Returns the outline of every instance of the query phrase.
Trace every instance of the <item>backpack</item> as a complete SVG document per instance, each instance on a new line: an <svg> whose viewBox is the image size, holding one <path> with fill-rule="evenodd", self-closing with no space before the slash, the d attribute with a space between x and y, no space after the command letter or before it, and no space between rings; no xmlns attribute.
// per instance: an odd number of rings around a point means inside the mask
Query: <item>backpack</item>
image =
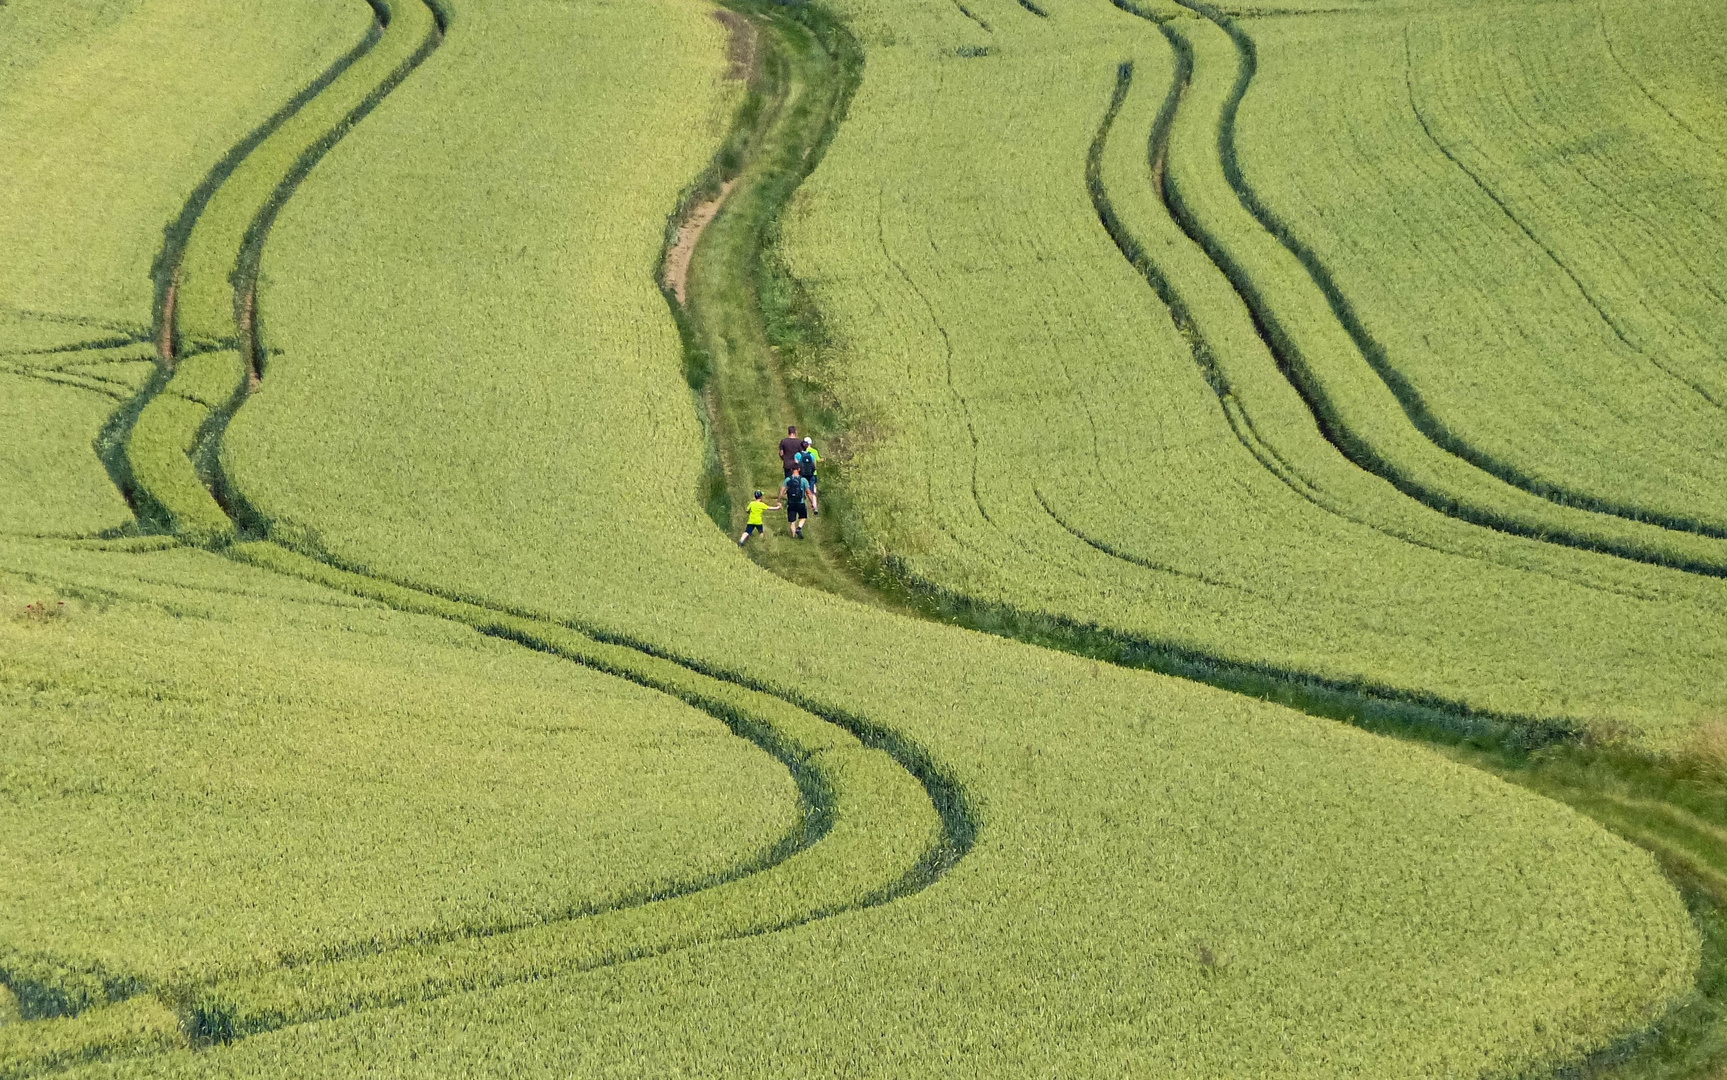
<svg viewBox="0 0 1727 1080"><path fill-rule="evenodd" d="M799 452L794 458L794 464L800 468L803 477L806 481L816 472L816 462L811 452L807 449Z"/></svg>
<svg viewBox="0 0 1727 1080"><path fill-rule="evenodd" d="M808 485L808 481L803 476L799 475L786 478L786 495L789 502L796 504L804 501Z"/></svg>

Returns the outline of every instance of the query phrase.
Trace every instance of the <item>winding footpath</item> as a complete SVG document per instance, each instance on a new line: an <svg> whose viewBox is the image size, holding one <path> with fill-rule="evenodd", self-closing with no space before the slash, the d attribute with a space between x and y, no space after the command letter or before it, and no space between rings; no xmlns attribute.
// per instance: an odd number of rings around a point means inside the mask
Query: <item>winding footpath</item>
<svg viewBox="0 0 1727 1080"><path fill-rule="evenodd" d="M273 218L323 154L439 46L450 27L449 13L411 0L391 0L370 38L228 161L169 243L157 332L163 372L121 410L113 437L132 467L124 490L144 521L244 562L413 613L437 617L652 688L702 709L786 764L803 793L807 823L763 863L738 868L731 876L550 923L357 955L191 988L183 999L190 1039L228 1040L346 1013L610 965L723 939L771 932L907 896L939 880L973 845L980 825L963 789L942 775L925 752L877 720L820 710L645 642L617 640L596 629L473 601L443 589L368 573L317 550L291 550L259 535L240 492L230 490L217 465L224 422L267 381L267 347L256 327L257 269ZM1577 746L1562 733L1529 734L1425 704L1426 713L1357 693L1331 693L1294 675L1282 680L1260 674L1231 688L1367 727L1448 743L1458 757L1579 808L1658 854L1693 903L1727 904L1727 807L1686 794L1686 778L1638 759ZM1320 506L1332 499L1258 430L1211 346L1197 330L1188 339L1236 437L1270 472ZM1133 78L1125 65L1087 166L1099 217L1181 326L1198 328L1179 291L1114 218L1101 177L1102 155ZM1178 72L1150 133L1148 167L1172 219L1200 241L1206 230L1184 212L1166 177L1170 138L1196 65L1182 35L1165 21L1158 26L1178 54ZM736 187L735 178L693 209L664 253L665 285L683 305L695 252ZM315 132L291 123L308 105L361 79L343 80L369 57L394 60ZM1253 75L1251 41L1214 8L1187 4L1228 35L1240 51L1240 72L1219 138L1228 148L1234 112ZM1238 290L1266 328L1277 318L1250 290ZM1689 1029L1673 1023L1669 1031L1714 1031L1712 1012ZM1356 465L1380 475L1381 462L1358 453ZM1448 498L1416 488L1405 494L1449 505ZM1300 258L1272 221L1259 224ZM854 595L860 581L833 582L833 591ZM1727 573L1727 565L1702 562L1692 572ZM133 1046L137 1053L161 1047L154 1036ZM160 451L137 454L140 433ZM1029 13L1048 17L1032 0L1017 0ZM1716 942L1708 962L1722 969L1722 950ZM1326 413L1316 395L1310 404L1323 427ZM1040 642L1085 651L1087 642ZM1278 353L1277 334L1266 329L1265 342ZM1558 751L1537 760L1532 744ZM1514 532L1517 523L1476 522ZM1050 516L1085 540L1046 503Z"/></svg>
<svg viewBox="0 0 1727 1080"><path fill-rule="evenodd" d="M802 822L769 856L712 879L665 887L648 896L551 920L380 949L333 948L331 959L159 991L57 1022L57 1044L38 1060L40 1070L81 1059L160 1051L184 1040L223 1042L362 1010L594 969L727 939L768 933L899 899L937 882L973 845L979 825L964 792L916 745L868 718L815 709L653 646L345 568L325 552L311 555L276 545L248 529L243 494L229 490L217 464L225 423L264 382L266 346L254 320L261 255L275 216L323 155L444 42L450 15L432 0L375 0L379 21L361 43L219 164L168 235L159 310L160 371L136 397L106 386L88 387L123 401L112 437L132 466L123 489L143 523L243 562L412 613L441 619L662 692L711 715L785 765L802 793ZM689 214L665 261L680 294L688 258L730 187ZM150 1011L157 996L185 1019L179 1039ZM138 451L154 425L166 430L148 454ZM116 1040L115 1025L137 1029Z"/></svg>

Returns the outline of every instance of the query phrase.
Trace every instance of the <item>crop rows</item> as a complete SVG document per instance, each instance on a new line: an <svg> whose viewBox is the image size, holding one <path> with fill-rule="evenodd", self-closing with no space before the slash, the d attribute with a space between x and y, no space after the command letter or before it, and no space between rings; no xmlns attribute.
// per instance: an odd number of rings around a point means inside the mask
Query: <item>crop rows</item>
<svg viewBox="0 0 1727 1080"><path fill-rule="evenodd" d="M416 933L413 945L322 946L330 960L319 964L283 951L287 969L247 975L185 967L133 976L98 974L121 967L65 967L45 954L14 954L2 965L28 1016L79 1016L80 1024L50 1025L57 1034L7 1056L11 1064L40 1067L71 1057L156 1047L166 1038L160 1024L138 1025L137 1016L157 1016L126 1001L157 982L160 996L186 1011L191 1035L227 1039L360 1009L609 964L729 936L776 929L863 903L880 902L927 883L958 850L940 839L944 826L912 776L888 754L865 746L844 730L758 693L733 688L624 647L603 645L574 632L431 597L334 571L283 550L254 545L234 553L261 566L313 577L332 587L365 592L400 607L476 624L480 630L662 690L725 718L792 766L805 788L807 820L758 871L712 878L697 889L657 886L637 901L577 910L577 919L476 936ZM206 544L234 531L191 465L192 435L239 402L246 389L243 354L213 339L208 265L218 260L210 236L238 219L227 184L265 189L253 162L305 161L304 150L272 148L284 138L320 133L295 119L321 110L303 107L251 149L203 206L215 223L198 218L164 312L205 332L167 335L169 341L192 340L206 349L178 358L170 382L158 376L126 446L149 495L170 510L181 537ZM328 82L324 94L341 91L344 76L367 70L363 60ZM614 813L642 815L627 799ZM230 241L243 243L238 229L227 229Z"/></svg>
<svg viewBox="0 0 1727 1080"><path fill-rule="evenodd" d="M0 964L27 1017L75 1016L79 1023L35 1020L45 1045L98 1046L149 1009L126 1001L145 993L188 1015L193 1034L228 1036L372 1004L605 962L751 926L890 891L915 869L928 841L915 827L936 817L925 794L894 761L812 716L568 631L488 614L487 634L536 640L539 650L585 662L583 668L532 657L513 645L480 646L425 619L380 616L375 606L180 556L137 578L138 566L8 548L8 600L26 583L104 596L104 610L80 602L43 623L8 626L6 699L15 705L28 686L67 688L37 701L32 720L14 722L6 787L37 826L8 847L8 941L34 938L30 952L0 945ZM790 764L804 794L790 799L785 771L666 699L665 693L723 717ZM79 812L80 789L116 791L124 817ZM734 886L768 867L773 890L755 886L740 912ZM294 556L248 548L247 559L294 571ZM354 784L355 745L371 742L368 783ZM69 863L46 851L75 837L81 857ZM692 919L691 901L710 894L718 911ZM116 873L130 880L126 893L91 886ZM420 598L419 609L449 617L452 605ZM76 680L64 668L68 646L83 656ZM64 710L82 713L78 736L68 740ZM139 719L153 714L158 725L140 740ZM141 828L154 840L141 849L127 839ZM186 882L183 866L196 859L201 881ZM107 725L134 733L116 742Z"/></svg>
<svg viewBox="0 0 1727 1080"><path fill-rule="evenodd" d="M1354 430L1393 464L1418 461L1419 448L1394 449L1396 413L1461 463L1560 505L1657 525L1668 531L1619 529L1614 550L1706 567L1720 560L1687 533L1723 536L1713 505L1721 414L1706 359L1721 320L1707 286L1721 178L1659 127L1647 136L1649 104L1626 93L1601 45L1597 13L1577 10L1559 24L1527 16L1487 24L1479 10L1423 19L1363 18L1267 22L1269 83L1246 98L1246 173L1232 178L1325 288L1367 362L1379 369L1398 404L1336 406ZM1534 524L1546 515L1549 531L1586 539L1588 515L1520 505L1504 492L1487 503L1491 485L1434 472L1430 490L1453 492L1459 503ZM1372 73L1372 91L1343 96L1315 89L1337 84L1338 63ZM1349 349L1320 340L1302 355L1349 357ZM1259 258L1260 281L1298 275ZM1349 367L1366 370L1359 355L1321 383L1342 383ZM1397 297L1425 297L1416 318ZM1292 111L1298 96L1321 104ZM1391 422L1366 427L1376 410Z"/></svg>
<svg viewBox="0 0 1727 1080"><path fill-rule="evenodd" d="M266 18L231 4L214 13L195 3L161 0L144 6L13 4L0 13L0 172L0 244L9 254L0 270L0 367L7 371L8 446L3 461L8 483L33 485L17 511L0 518L0 531L31 534L92 534L126 526L133 517L111 481L129 478L110 419L147 382L137 361L153 337L152 262L162 242L161 229L215 159L313 76L364 23L333 16L327 5L296 0L272 6ZM102 458L89 452L96 442L106 442ZM39 384L20 387L19 374Z"/></svg>
<svg viewBox="0 0 1727 1080"><path fill-rule="evenodd" d="M17 501L6 515L3 531L38 535L95 533L131 520L130 511L89 447L91 438L118 403L112 396L82 387L0 369L0 471L8 497Z"/></svg>
<svg viewBox="0 0 1727 1080"><path fill-rule="evenodd" d="M136 890L15 888L0 963L28 1018L0 1025L0 1071L29 1072L105 1055L101 1075L451 1075L1155 1072L1160 1075L1498 1074L1551 1068L1641 1028L1691 987L1698 933L1650 857L1561 807L1427 751L1207 688L901 617L794 586L751 565L700 509L707 440L654 275L666 227L736 106L719 25L688 4L464 0L441 46L311 169L264 136L191 220L174 378L155 375L127 448L188 541L212 539L183 508L216 490L273 541L199 550L155 540L0 544L0 596L13 610L0 708L31 752L3 782L30 843L86 842L60 866L8 845L0 857L89 877L123 864ZM837 4L869 67L828 158L786 223L789 255L843 342L839 401L863 431L843 495L886 563L947 591L1266 663L1578 725L1635 712L1650 742L1676 739L1708 698L1710 581L1481 531L1420 507L1336 454L1276 365L1237 286L1184 231L1165 186L1187 109L1178 52L1152 23L1096 1ZM1607 618L1640 639L1617 654L1579 647ZM592 754L553 753L572 709ZM636 851L569 844L584 826ZM1290 410L1242 410L1254 386ZM1210 24L1188 19L1167 31L1194 43Z"/></svg>
<svg viewBox="0 0 1727 1080"><path fill-rule="evenodd" d="M215 497L215 461L199 447L218 442L223 425L257 379L262 367L254 332L256 265L273 216L301 179L336 141L437 46L442 34L433 6L420 0L378 1L380 23L295 99L213 175L218 186L189 202L185 239L177 241L173 229L161 259L168 281L159 313L168 379L153 387L127 439L128 465L140 491L134 496L159 506L175 533L198 545L226 542L236 534L231 518ZM178 350L200 349L180 360Z"/></svg>
<svg viewBox="0 0 1727 1080"><path fill-rule="evenodd" d="M1098 1038L1058 1048L1028 1010L1055 1009L1144 1064L1253 1071L1269 1063L1250 1033L1266 1012L1212 1013L1200 992L1223 963L1256 986L1302 987L1302 1030L1332 1032L1325 1051L1302 1035L1292 1071L1315 1071L1336 1057L1414 1072L1443 1060L1526 1062L1564 1055L1622 1026L1631 995L1566 992L1585 1012L1550 998L1534 1041L1472 1011L1411 1009L1410 990L1443 995L1459 970L1409 976L1409 956L1474 955L1484 939L1453 937L1433 893L1412 908L1400 888L1377 892L1353 868L1482 839L1503 863L1531 820L1494 839L1429 818L1434 806L1518 796L1422 755L1351 765L1347 792L1335 786L1337 755L1412 753L1201 689L887 616L797 589L751 568L698 508L704 437L653 273L666 213L718 134L694 100L733 100L699 56L721 57L717 27L670 7L584 8L583 41L635 40L564 81L535 78L537 65L562 63L557 48L524 49L525 7L501 0L465 5L454 24L463 49L443 49L322 165L285 208L266 254L267 345L282 352L227 434L225 471L279 540L369 574L627 640L828 713L884 722L965 792L981 823L975 847L935 888L844 918L591 974L411 1006L378 1028L366 1014L240 1043L211 1063L220 1070L266 1069L289 1056L335 1072L353 1065L349 1036L388 1031L365 1055L394 1069L579 1069L579 1054L617 1055L634 1069L822 1072L841 1054L915 1069L958 1052L987 1072L1049 1058L1105 1069ZM931 100L914 75L938 44L948 90L995 56L977 36L1040 17L1016 5L973 20L899 8L860 15L854 27L893 25L903 49L861 33L870 71L834 152L857 124L873 131L882 99ZM1125 37L1142 42L1143 26L1105 9L1093 29L1111 61L1061 115L1085 119L1058 139L1081 167ZM523 1033L581 1020L583 1049L545 1059L450 1038L476 1009ZM1129 1014L1080 1020L1048 980L1065 969L1134 997ZM1294 928L1314 918L1367 918L1397 924L1396 944L1361 929L1317 945ZM398 166L426 144L446 148L443 172L407 172ZM1096 267L1145 288L1101 232ZM1570 928L1610 926L1546 893L1542 902ZM574 33L573 16L536 10L540 37ZM642 49L687 60L645 73L627 59ZM981 1023L1002 1034L988 1047L965 1047L958 1030ZM924 16L974 38L914 37ZM461 275L408 252L463 252ZM1040 59L1053 74L1073 45L1053 36ZM721 1031L689 1020L722 1000L729 1021ZM1520 968L1537 954L1507 940L1493 951ZM528 129L543 152L502 159L494 147L521 145ZM542 107L530 117L511 107L532 85ZM1097 229L1082 182L1074 222ZM339 244L317 227L337 218L350 226ZM1397 980L1363 975L1396 955ZM1215 782L1256 796L1215 802ZM1506 879L1470 875L1471 896ZM1374 829L1343 825L1372 806ZM401 199L421 209L412 220L391 212ZM1345 1009L1373 1014L1338 1031ZM411 1063L407 1046L441 1048ZM1159 969L1155 985L1126 973ZM1422 784L1416 802L1391 793ZM1085 945L1106 940L1118 961Z"/></svg>
<svg viewBox="0 0 1727 1080"><path fill-rule="evenodd" d="M1717 575L1727 572L1727 550L1717 539L1553 503L1479 467L1489 463L1443 429L1408 381L1386 359L1383 348L1363 329L1348 299L1336 289L1329 270L1260 199L1236 165L1236 112L1258 69L1252 39L1236 22L1216 14L1174 30L1172 40L1196 58L1195 83L1172 134L1169 185L1178 191L1184 227L1233 281L1286 377L1296 387L1328 438L1355 464L1430 507L1469 522L1514 534Z"/></svg>
<svg viewBox="0 0 1727 1080"><path fill-rule="evenodd" d="M1089 89L1013 90L1061 75L1015 71L1013 56L941 70L944 86L973 80L977 115L963 122L918 112L848 122L856 156L827 164L790 234L795 266L848 346L836 378L838 396L859 425L893 433L865 450L850 499L877 557L935 591L1093 626L1177 651L1409 694L1432 694L1485 711L1577 724L1635 724L1654 741L1684 737L1681 720L1720 708L1702 674L1720 664L1718 585L1475 527L1422 506L1353 464L1323 437L1231 282L1170 217L1206 225L1205 206L1234 212L1276 256L1290 257L1242 209L1218 169L1218 119L1238 80L1233 44L1221 30L1192 16L1167 25L1179 40L1210 43L1172 117L1160 186L1151 182L1150 130L1172 80L1173 51L1151 23L1121 15L1123 43L1098 55ZM1079 177L1122 59L1135 59L1130 127L1118 119L1105 146L1107 198L1190 310L1186 330L1172 324L1155 291L1120 258ZM873 192L889 169L911 194L878 210ZM1601 625L1624 627L1635 652L1608 659ZM1313 326L1349 341L1317 292ZM885 161L879 148L891 129L920 133ZM944 166L941 187L921 178L935 161L977 162L976 169ZM996 149L1029 141L1049 148L1043 161ZM1033 263L1012 253L1046 249L1062 253ZM1692 630L1654 646L1681 622ZM1054 116L1054 101L1072 102L1066 118ZM1210 361L1195 364L1196 335ZM1143 308L1113 300L1138 294Z"/></svg>
<svg viewBox="0 0 1727 1080"><path fill-rule="evenodd" d="M364 4L338 6L295 0L272 7L267 19L229 3L216 11L182 0L162 0L123 14L118 4L81 5L76 15L59 5L10 4L8 44L50 39L8 64L0 91L6 176L0 190L0 244L9 254L0 272L1 349L38 348L149 334L152 321L151 265L162 239L161 231L210 165L359 35Z"/></svg>
<svg viewBox="0 0 1727 1080"><path fill-rule="evenodd" d="M768 875L712 880L706 890L653 890L657 904L603 905L578 921L479 937L430 937L412 950L373 946L334 964L298 963L282 972L236 978L230 974L207 988L210 972L180 969L169 978L168 998L190 1012L190 1033L224 1039L358 1009L581 969L733 935L778 928L927 883L940 867L931 854L940 823L916 782L889 754L868 748L840 728L747 690L701 689L702 677L620 646L605 646L572 632L384 587L383 596L398 606L481 624L482 630L664 690L723 716L795 767L813 799L803 838L775 855ZM246 388L239 351L214 349L178 358L171 384L157 377L127 447L151 496L169 509L182 536L207 544L232 528L190 467L191 436ZM248 189L276 191L276 183L251 164L303 160L307 150L275 148L282 138L324 137L317 125L294 122L330 109L303 106L243 158L203 207L215 220L193 222L186 259L163 310L193 332L167 336L217 347L208 264L218 262L216 232L241 244L234 205ZM7 979L34 1016L83 1013L108 998L121 1003L153 982L149 975L115 979L17 954L6 962ZM136 1007L118 1004L85 1017L83 1043L75 1032L45 1041L50 1050L36 1053L37 1064L111 1047L116 1028L151 1046L161 1031L135 1029ZM381 588L276 549L255 547L236 552L264 567L319 576L335 588ZM388 51L375 48L324 87L326 95L342 91L345 76L369 71L364 61ZM393 21L408 36L414 24ZM13 1063L32 1061L28 1050Z"/></svg>

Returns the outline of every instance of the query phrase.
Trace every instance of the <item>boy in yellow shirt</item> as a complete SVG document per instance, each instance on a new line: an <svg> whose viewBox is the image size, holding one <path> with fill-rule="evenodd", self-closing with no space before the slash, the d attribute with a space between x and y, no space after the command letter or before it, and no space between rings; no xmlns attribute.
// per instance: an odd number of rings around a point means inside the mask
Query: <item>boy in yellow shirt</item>
<svg viewBox="0 0 1727 1080"><path fill-rule="evenodd" d="M776 503L770 506L763 501L763 492L757 489L754 493L753 501L747 506L747 522L745 531L738 541L739 547L744 546L751 535L764 532L764 513L768 510L779 510L782 504Z"/></svg>

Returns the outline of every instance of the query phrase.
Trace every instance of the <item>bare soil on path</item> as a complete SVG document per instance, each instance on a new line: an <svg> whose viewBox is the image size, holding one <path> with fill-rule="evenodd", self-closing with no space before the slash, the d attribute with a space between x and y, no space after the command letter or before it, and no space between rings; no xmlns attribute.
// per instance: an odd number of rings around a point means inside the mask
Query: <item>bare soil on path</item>
<svg viewBox="0 0 1727 1080"><path fill-rule="evenodd" d="M673 292L679 304L684 305L687 301L687 281L694 252L703 232L716 216L738 181L735 177L723 185L717 195L696 205L679 228L676 241L668 251L665 262L665 283Z"/></svg>

